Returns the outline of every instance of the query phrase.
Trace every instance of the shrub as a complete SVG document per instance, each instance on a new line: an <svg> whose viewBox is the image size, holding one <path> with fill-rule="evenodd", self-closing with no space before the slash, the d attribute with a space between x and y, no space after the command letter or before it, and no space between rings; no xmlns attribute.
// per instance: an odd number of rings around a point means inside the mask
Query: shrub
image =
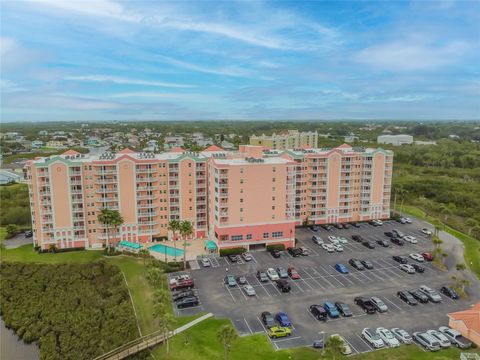
<svg viewBox="0 0 480 360"><path fill-rule="evenodd" d="M10 224L6 226L6 238L9 239L13 237L19 233L19 230L17 225L15 224Z"/></svg>
<svg viewBox="0 0 480 360"><path fill-rule="evenodd" d="M285 245L283 244L271 244L266 247L267 251L277 250L281 251L285 250Z"/></svg>
<svg viewBox="0 0 480 360"><path fill-rule="evenodd" d="M246 248L242 247L238 247L234 248L220 249L220 256L236 255L240 255L246 252L247 251Z"/></svg>

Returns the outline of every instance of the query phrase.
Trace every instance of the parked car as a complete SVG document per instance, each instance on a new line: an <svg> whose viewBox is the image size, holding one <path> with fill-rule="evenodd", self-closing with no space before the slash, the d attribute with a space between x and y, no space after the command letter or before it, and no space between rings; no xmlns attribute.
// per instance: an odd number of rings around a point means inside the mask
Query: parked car
<svg viewBox="0 0 480 360"><path fill-rule="evenodd" d="M338 318L340 315L339 311L333 303L329 301L326 301L323 306L326 311L331 318Z"/></svg>
<svg viewBox="0 0 480 360"><path fill-rule="evenodd" d="M397 222L402 224L406 224L406 222L405 218L401 217L401 218L396 219Z"/></svg>
<svg viewBox="0 0 480 360"><path fill-rule="evenodd" d="M440 290L441 293L445 295L454 300L459 299L459 295L457 293L453 288L445 286L443 286Z"/></svg>
<svg viewBox="0 0 480 360"><path fill-rule="evenodd" d="M390 238L395 237L396 237L396 234L395 234L390 231L386 231L385 233L384 231L384 235Z"/></svg>
<svg viewBox="0 0 480 360"><path fill-rule="evenodd" d="M183 291L176 293L172 294L172 298L174 302L175 302L187 297L195 297L195 294L193 290L185 290L187 291Z"/></svg>
<svg viewBox="0 0 480 360"><path fill-rule="evenodd" d="M270 254L275 258L280 258L281 256L281 251L276 249L274 249L270 251Z"/></svg>
<svg viewBox="0 0 480 360"><path fill-rule="evenodd" d="M423 303L428 303L429 299L426 295L418 290L410 290L409 292L418 302Z"/></svg>
<svg viewBox="0 0 480 360"><path fill-rule="evenodd" d="M309 309L311 313L317 320L322 321L326 321L327 319L327 312L324 308L323 306L317 305L314 304L309 307Z"/></svg>
<svg viewBox="0 0 480 360"><path fill-rule="evenodd" d="M249 285L245 285L243 288L244 292L249 296L255 296L256 294L256 292L253 286Z"/></svg>
<svg viewBox="0 0 480 360"><path fill-rule="evenodd" d="M292 267L289 267L288 270L288 274L292 280L300 279L300 276L296 269Z"/></svg>
<svg viewBox="0 0 480 360"><path fill-rule="evenodd" d="M365 313L372 314L376 312L376 310L375 306L369 298L363 297L359 296L361 297L356 297L354 300L355 303L363 309Z"/></svg>
<svg viewBox="0 0 480 360"><path fill-rule="evenodd" d="M377 239L377 244L378 244L383 247L389 247L389 242L387 240L383 239L379 239L378 241Z"/></svg>
<svg viewBox="0 0 480 360"><path fill-rule="evenodd" d="M262 321L266 328L270 328L274 326L276 326L276 324L275 320L273 316L270 312L266 311L261 313L261 317Z"/></svg>
<svg viewBox="0 0 480 360"><path fill-rule="evenodd" d="M340 263L336 263L335 265L335 269L341 273L344 274L348 274L349 272L348 268L344 266L344 265Z"/></svg>
<svg viewBox="0 0 480 360"><path fill-rule="evenodd" d="M324 343L323 339L318 339L320 340L315 340L312 345L314 349L320 349L324 347Z"/></svg>
<svg viewBox="0 0 480 360"><path fill-rule="evenodd" d="M346 229L350 228L350 224L348 223L343 223L343 228Z"/></svg>
<svg viewBox="0 0 480 360"><path fill-rule="evenodd" d="M405 242L401 239L397 237L394 237L390 239L391 242L399 246L403 246Z"/></svg>
<svg viewBox="0 0 480 360"><path fill-rule="evenodd" d="M328 231L330 231L332 228L332 226L328 224L323 224L325 225L321 225L321 227Z"/></svg>
<svg viewBox="0 0 480 360"><path fill-rule="evenodd" d="M257 271L257 278L258 278L260 282L268 282L269 279L268 276L265 271Z"/></svg>
<svg viewBox="0 0 480 360"><path fill-rule="evenodd" d="M268 268L266 272L268 277L273 281L279 280L279 276L277 272L272 268Z"/></svg>
<svg viewBox="0 0 480 360"><path fill-rule="evenodd" d="M417 244L418 242L416 238L412 236L408 235L406 236L404 236L403 239L405 241L413 244Z"/></svg>
<svg viewBox="0 0 480 360"><path fill-rule="evenodd" d="M275 326L268 328L267 333L269 337L274 339L278 338L291 336L292 330L288 327L278 326Z"/></svg>
<svg viewBox="0 0 480 360"><path fill-rule="evenodd" d="M247 284L247 280L245 276L237 276L236 280L239 285L243 285Z"/></svg>
<svg viewBox="0 0 480 360"><path fill-rule="evenodd" d="M202 257L201 260L201 265L204 267L209 267L211 266L211 262L209 258L206 257Z"/></svg>
<svg viewBox="0 0 480 360"><path fill-rule="evenodd" d="M417 264L411 264L411 265L415 270L418 273L423 273L425 272L425 268L424 267Z"/></svg>
<svg viewBox="0 0 480 360"><path fill-rule="evenodd" d="M33 233L32 230L28 230L24 232L24 236L27 238L33 237Z"/></svg>
<svg viewBox="0 0 480 360"><path fill-rule="evenodd" d="M343 224L339 223L335 223L334 226L338 229L343 229Z"/></svg>
<svg viewBox="0 0 480 360"><path fill-rule="evenodd" d="M402 270L409 274L415 274L415 269L412 265L406 264L400 264L399 266L401 270Z"/></svg>
<svg viewBox="0 0 480 360"><path fill-rule="evenodd" d="M330 235L329 237L328 235L328 240L333 244L338 244L339 242L339 241L336 236L334 236Z"/></svg>
<svg viewBox="0 0 480 360"><path fill-rule="evenodd" d="M349 317L353 316L353 313L348 304L347 304L343 302L335 302L335 306L336 306L340 314L345 317Z"/></svg>
<svg viewBox="0 0 480 360"><path fill-rule="evenodd" d="M332 253L335 252L335 248L333 244L328 244L324 243L323 245L322 243L322 248L328 252L328 253Z"/></svg>
<svg viewBox="0 0 480 360"><path fill-rule="evenodd" d="M429 287L425 285L421 285L423 286L420 286L419 290L427 296L431 302L438 303L442 301L442 297L438 294L438 292Z"/></svg>
<svg viewBox="0 0 480 360"><path fill-rule="evenodd" d="M369 224L376 227L381 225L375 220L371 220L367 223Z"/></svg>
<svg viewBox="0 0 480 360"><path fill-rule="evenodd" d="M284 312L278 312L275 317L275 318L281 326L286 327L292 327L292 325L289 319L287 314Z"/></svg>
<svg viewBox="0 0 480 360"><path fill-rule="evenodd" d="M310 250L308 248L304 247L300 247L298 248L301 252L301 255L304 256L309 256L310 254Z"/></svg>
<svg viewBox="0 0 480 360"><path fill-rule="evenodd" d="M340 351L343 355L348 355L352 354L352 350L348 343L341 335L337 334L333 334L329 337L332 338L337 338L342 344Z"/></svg>
<svg viewBox="0 0 480 360"><path fill-rule="evenodd" d="M353 235L351 236L354 241L359 242L363 242L364 240L362 236L360 235Z"/></svg>
<svg viewBox="0 0 480 360"><path fill-rule="evenodd" d="M406 235L404 233L396 229L392 229L392 233L396 235L396 237L402 238Z"/></svg>
<svg viewBox="0 0 480 360"><path fill-rule="evenodd" d="M363 265L359 259L356 259L354 258L349 260L349 264L356 269L360 271L365 269Z"/></svg>
<svg viewBox="0 0 480 360"><path fill-rule="evenodd" d="M377 311L382 313L388 311L388 308L386 304L379 298L374 296L375 297L371 297L371 301L375 307Z"/></svg>
<svg viewBox="0 0 480 360"><path fill-rule="evenodd" d="M276 281L276 284L280 291L284 293L287 293L291 291L291 287L287 280L281 279Z"/></svg>
<svg viewBox="0 0 480 360"><path fill-rule="evenodd" d="M170 290L175 291L188 289L192 289L194 286L194 282L192 279L188 278L189 279L182 279L172 283L170 283Z"/></svg>
<svg viewBox="0 0 480 360"><path fill-rule="evenodd" d="M365 241L363 241L362 244L363 245L368 248L370 249L374 249L375 247L375 245L371 242L367 240Z"/></svg>
<svg viewBox="0 0 480 360"><path fill-rule="evenodd" d="M332 245L336 252L343 252L344 249L342 245L338 244L332 244Z"/></svg>
<svg viewBox="0 0 480 360"><path fill-rule="evenodd" d="M440 350L440 345L438 341L430 335L426 333L418 332L414 332L412 336L415 341L416 341L424 348L431 351L436 351Z"/></svg>
<svg viewBox="0 0 480 360"><path fill-rule="evenodd" d="M225 285L226 283L229 287L233 287L237 286L237 282L234 276L232 275L226 275L224 281L225 279Z"/></svg>
<svg viewBox="0 0 480 360"><path fill-rule="evenodd" d="M316 232L320 230L320 227L317 225L313 225L309 228L313 231Z"/></svg>
<svg viewBox="0 0 480 360"><path fill-rule="evenodd" d="M424 234L428 236L432 235L432 233L429 229L425 228L422 228L420 231Z"/></svg>
<svg viewBox="0 0 480 360"><path fill-rule="evenodd" d="M298 248L291 247L287 248L288 253L294 257L297 257L303 255L303 251L299 248Z"/></svg>
<svg viewBox="0 0 480 360"><path fill-rule="evenodd" d="M374 220L373 220L378 226L382 226L384 224L382 220L378 219Z"/></svg>
<svg viewBox="0 0 480 360"><path fill-rule="evenodd" d="M170 279L169 283L172 284L177 283L181 281L187 280L191 280L191 279L190 275L186 274L180 274L182 275L178 275Z"/></svg>
<svg viewBox="0 0 480 360"><path fill-rule="evenodd" d="M383 327L376 328L376 332L384 342L387 346L394 348L395 347L399 347L400 343L398 339L393 335L391 331Z"/></svg>
<svg viewBox="0 0 480 360"><path fill-rule="evenodd" d="M355 223L351 223L352 226L358 228L362 227L361 226L359 223L353 222Z"/></svg>
<svg viewBox="0 0 480 360"><path fill-rule="evenodd" d="M251 254L246 252L247 253L243 253L242 256L243 260L247 261L248 262L252 260L253 258Z"/></svg>
<svg viewBox="0 0 480 360"><path fill-rule="evenodd" d="M462 337L461 333L454 329L452 329L446 326L439 327L439 331L445 335L450 341L453 345L459 348L463 349L467 349L471 347L472 343L467 339L463 336Z"/></svg>
<svg viewBox="0 0 480 360"><path fill-rule="evenodd" d="M376 349L383 348L385 345L383 341L378 334L373 331L369 328L364 328L361 334L364 339L374 348Z"/></svg>
<svg viewBox="0 0 480 360"><path fill-rule="evenodd" d="M282 279L288 278L289 277L288 273L286 269L282 267L277 267L276 270L278 274L278 276Z"/></svg>
<svg viewBox="0 0 480 360"><path fill-rule="evenodd" d="M233 263L237 263L240 259L241 258L237 255L228 255L227 257L229 261Z"/></svg>
<svg viewBox="0 0 480 360"><path fill-rule="evenodd" d="M319 236L316 235L312 236L312 240L315 244L320 245L324 243L323 239Z"/></svg>
<svg viewBox="0 0 480 360"><path fill-rule="evenodd" d="M429 261L429 262L433 261L434 258L432 254L428 252L425 252L421 254L423 257L425 261Z"/></svg>
<svg viewBox="0 0 480 360"><path fill-rule="evenodd" d="M395 255L391 257L393 258L392 259L397 262L402 264L406 264L408 263L408 259L405 256Z"/></svg>
<svg viewBox="0 0 480 360"><path fill-rule="evenodd" d="M425 261L423 256L421 254L417 253L413 253L409 254L409 256L410 258L419 262L423 262Z"/></svg>
<svg viewBox="0 0 480 360"><path fill-rule="evenodd" d="M406 217L404 218L407 224L411 224L412 222L412 220L410 218Z"/></svg>
<svg viewBox="0 0 480 360"><path fill-rule="evenodd" d="M392 334L396 337L399 342L403 344L412 344L413 342L413 340L411 336L408 332L403 329L399 328L392 328L391 330Z"/></svg>
<svg viewBox="0 0 480 360"><path fill-rule="evenodd" d="M197 297L186 297L176 302L177 308L184 308L198 306L199 302L199 301Z"/></svg>
<svg viewBox="0 0 480 360"><path fill-rule="evenodd" d="M374 267L373 263L367 260L361 260L362 265L367 269L370 270L374 268Z"/></svg>
<svg viewBox="0 0 480 360"><path fill-rule="evenodd" d="M337 241L338 240L340 244L348 244L348 239L345 237L337 237Z"/></svg>
<svg viewBox="0 0 480 360"><path fill-rule="evenodd" d="M418 304L418 301L414 298L412 294L411 294L407 291L398 291L397 294L398 297L402 300L408 304L413 306Z"/></svg>
<svg viewBox="0 0 480 360"><path fill-rule="evenodd" d="M443 348L448 348L452 345L450 341L445 334L444 334L437 330L431 329L433 330L427 330L426 333L430 335L438 341L442 349Z"/></svg>

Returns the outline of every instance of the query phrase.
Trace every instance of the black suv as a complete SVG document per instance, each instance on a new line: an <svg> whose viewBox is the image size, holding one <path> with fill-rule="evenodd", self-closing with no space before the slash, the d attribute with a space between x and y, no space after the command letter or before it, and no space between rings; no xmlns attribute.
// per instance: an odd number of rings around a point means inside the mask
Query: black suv
<svg viewBox="0 0 480 360"><path fill-rule="evenodd" d="M360 260L356 259L350 259L349 262L349 264L353 267L358 270L364 270L364 266L362 264Z"/></svg>
<svg viewBox="0 0 480 360"><path fill-rule="evenodd" d="M384 231L384 235L390 238L397 237L396 234L393 233L389 231L385 232Z"/></svg>
<svg viewBox="0 0 480 360"><path fill-rule="evenodd" d="M394 237L390 239L392 243L396 244L400 246L403 246L405 242L401 239L397 237Z"/></svg>
<svg viewBox="0 0 480 360"><path fill-rule="evenodd" d="M374 249L375 247L375 245L371 242L367 240L366 240L362 242L362 246L363 245L368 248L370 249Z"/></svg>
<svg viewBox="0 0 480 360"><path fill-rule="evenodd" d="M443 286L440 290L441 293L447 296L452 299L459 299L459 296L455 290L449 287Z"/></svg>
<svg viewBox="0 0 480 360"><path fill-rule="evenodd" d="M383 239L379 239L378 241L377 239L377 244L378 244L383 247L389 247L389 242L387 240Z"/></svg>
<svg viewBox="0 0 480 360"><path fill-rule="evenodd" d="M406 264L408 263L408 259L404 256L396 255L392 257L394 261L395 261L402 264Z"/></svg>
<svg viewBox="0 0 480 360"><path fill-rule="evenodd" d="M332 226L327 224L323 225L321 225L321 227L328 231L330 231L332 228Z"/></svg>
<svg viewBox="0 0 480 360"><path fill-rule="evenodd" d="M423 293L418 290L412 290L408 292L417 300L422 303L428 303L429 300L427 296Z"/></svg>
<svg viewBox="0 0 480 360"><path fill-rule="evenodd" d="M425 268L422 266L418 264L414 264L416 263L412 264L411 264L414 268L417 273L423 273L425 272Z"/></svg>
<svg viewBox="0 0 480 360"><path fill-rule="evenodd" d="M290 292L291 288L290 284L286 280L280 279L281 280L277 280L276 283L277 287L284 293L286 293Z"/></svg>
<svg viewBox="0 0 480 360"><path fill-rule="evenodd" d="M335 223L334 226L338 229L343 229L344 226L340 223Z"/></svg>
<svg viewBox="0 0 480 360"><path fill-rule="evenodd" d="M239 261L240 257L237 255L228 255L228 260L229 260L233 263L237 263Z"/></svg>
<svg viewBox="0 0 480 360"><path fill-rule="evenodd" d="M303 254L303 253L302 249L299 248L289 247L287 250L289 254L293 256L294 257L302 256Z"/></svg>
<svg viewBox="0 0 480 360"><path fill-rule="evenodd" d="M195 297L195 293L191 290L186 290L188 291L183 291L176 293L172 295L172 299L175 301L178 301L184 298L189 297Z"/></svg>
<svg viewBox="0 0 480 360"><path fill-rule="evenodd" d="M353 235L351 236L354 241L358 242L362 242L364 240L362 236L360 235Z"/></svg>
<svg viewBox="0 0 480 360"><path fill-rule="evenodd" d="M342 316L346 317L350 317L354 315L353 314L348 304L341 302L335 302L335 305Z"/></svg>
<svg viewBox="0 0 480 360"><path fill-rule="evenodd" d="M311 305L309 308L310 311L314 317L318 320L322 321L326 321L328 317L327 311L321 306L319 305Z"/></svg>
<svg viewBox="0 0 480 360"><path fill-rule="evenodd" d="M368 298L364 297L356 297L354 300L355 303L363 309L365 313L372 314L376 312L376 308L372 301Z"/></svg>
<svg viewBox="0 0 480 360"><path fill-rule="evenodd" d="M268 328L272 328L270 327L276 326L276 322L275 322L274 318L270 312L262 312L261 315L262 321L264 325Z"/></svg>
<svg viewBox="0 0 480 360"><path fill-rule="evenodd" d="M275 250L271 250L270 253L274 258L280 258L281 256L281 251L274 249Z"/></svg>
<svg viewBox="0 0 480 360"><path fill-rule="evenodd" d="M408 304L413 306L418 304L418 301L407 291L398 291L397 294L398 297L402 300Z"/></svg>
<svg viewBox="0 0 480 360"><path fill-rule="evenodd" d="M176 303L178 308L183 308L196 306L200 303L199 302L197 297L187 297L180 300Z"/></svg>

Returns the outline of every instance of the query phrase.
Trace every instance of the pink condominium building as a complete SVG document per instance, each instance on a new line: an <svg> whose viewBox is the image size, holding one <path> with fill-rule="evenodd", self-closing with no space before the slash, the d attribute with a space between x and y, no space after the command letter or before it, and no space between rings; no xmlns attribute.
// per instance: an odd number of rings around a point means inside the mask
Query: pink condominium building
<svg viewBox="0 0 480 360"><path fill-rule="evenodd" d="M122 240L144 243L172 235L167 228L171 219L191 221L194 227L194 238L200 240L213 240L219 248L244 246L248 248L263 248L267 245L281 243L293 247L296 226L304 224L317 224L368 220L389 217L393 153L382 149L357 149L345 144L336 149L318 149L268 150L260 146L242 145L238 151L231 153L213 145L200 153L192 153L179 148L161 154L137 153L127 148L115 154L107 153L96 156L79 154L71 149L60 155L28 161L25 169L29 184L34 244L44 249L54 245L58 248L103 248L107 242L106 229L96 218L102 208L116 209L122 214L124 221L116 234L110 234L110 241L115 244Z"/></svg>

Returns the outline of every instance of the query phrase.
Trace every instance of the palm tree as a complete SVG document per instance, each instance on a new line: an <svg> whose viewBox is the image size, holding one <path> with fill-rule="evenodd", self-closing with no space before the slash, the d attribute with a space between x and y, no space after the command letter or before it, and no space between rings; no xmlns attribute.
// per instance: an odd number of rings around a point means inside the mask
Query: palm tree
<svg viewBox="0 0 480 360"><path fill-rule="evenodd" d="M472 218L468 218L465 222L465 226L466 224L469 228L468 229L468 235L471 236L472 234L473 229L479 226L479 225L478 221Z"/></svg>
<svg viewBox="0 0 480 360"><path fill-rule="evenodd" d="M168 224L168 230L172 231L173 235L172 239L173 239L174 246L175 250L174 255L175 261L176 263L176 255L177 251L176 250L176 246L175 237L177 233L180 229L180 222L177 220L170 220L170 221Z"/></svg>
<svg viewBox="0 0 480 360"><path fill-rule="evenodd" d="M331 336L327 341L325 345L326 348L328 348L332 355L332 359L335 360L336 355L338 355L345 351L345 345L343 341L337 336Z"/></svg>
<svg viewBox="0 0 480 360"><path fill-rule="evenodd" d="M186 220L180 223L180 232L181 236L183 239L183 256L184 270L186 270L186 243L187 237L190 237L193 233L193 226L191 222Z"/></svg>
<svg viewBox="0 0 480 360"><path fill-rule="evenodd" d="M105 227L106 225L107 240L106 247L108 248L110 245L110 231L112 227L116 230L116 233L118 233L118 227L124 222L123 218L120 213L116 210L106 209L108 208L103 208L97 218Z"/></svg>
<svg viewBox="0 0 480 360"><path fill-rule="evenodd" d="M159 324L162 330L163 330L166 347L166 354L168 358L169 352L169 335L172 330L173 330L177 320L176 319L170 312L165 312L159 319Z"/></svg>
<svg viewBox="0 0 480 360"><path fill-rule="evenodd" d="M217 335L218 340L223 344L224 350L224 360L228 360L228 352L229 354L231 344L238 336L235 330L232 326L228 325L224 325L218 330Z"/></svg>

